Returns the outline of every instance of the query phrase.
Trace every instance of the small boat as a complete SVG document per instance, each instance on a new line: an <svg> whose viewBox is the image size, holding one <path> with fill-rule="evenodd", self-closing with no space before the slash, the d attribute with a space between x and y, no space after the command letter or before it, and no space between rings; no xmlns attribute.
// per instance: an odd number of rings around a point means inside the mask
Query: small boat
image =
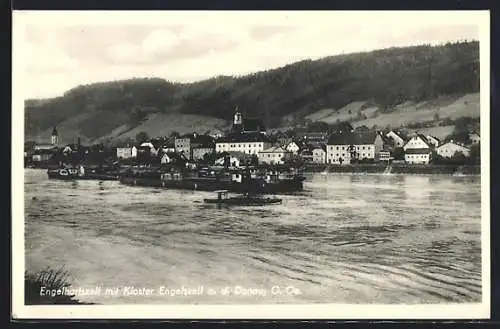
<svg viewBox="0 0 500 329"><path fill-rule="evenodd" d="M270 204L277 204L282 202L282 199L257 196L246 193L241 196L231 197L228 195L229 191L227 190L221 190L217 191L214 191L218 194L216 199L204 199L204 203L215 204L235 205L246 206L256 206Z"/></svg>

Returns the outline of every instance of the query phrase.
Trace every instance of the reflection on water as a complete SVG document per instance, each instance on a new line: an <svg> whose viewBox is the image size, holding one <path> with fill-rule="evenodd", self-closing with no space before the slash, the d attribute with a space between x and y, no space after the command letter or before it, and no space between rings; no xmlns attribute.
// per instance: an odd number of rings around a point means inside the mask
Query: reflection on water
<svg viewBox="0 0 500 329"><path fill-rule="evenodd" d="M219 208L203 204L202 199L212 193L125 186L113 181L79 181L71 182L48 180L44 171L26 170L25 194L26 218L26 265L28 270L65 266L71 272L74 287L93 287L97 285L110 288L132 285L138 288L175 288L204 286L204 294L187 296L144 295L118 296L99 295L82 299L100 303L292 303L309 302L350 303L409 303L476 302L481 300L480 200L480 177L310 174L305 184L305 191L292 196L283 196L283 204L264 207ZM212 296L206 292L213 287L218 293ZM223 294L225 286L234 289Z"/></svg>

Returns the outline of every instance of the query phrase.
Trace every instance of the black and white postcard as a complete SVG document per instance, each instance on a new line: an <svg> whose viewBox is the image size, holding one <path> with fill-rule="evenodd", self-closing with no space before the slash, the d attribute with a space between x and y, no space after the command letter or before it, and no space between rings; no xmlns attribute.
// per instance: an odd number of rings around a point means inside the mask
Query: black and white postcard
<svg viewBox="0 0 500 329"><path fill-rule="evenodd" d="M412 12L260 11L123 12L101 11L13 11L13 91L12 128L13 212L13 318L118 318L259 319L486 319L490 315L489 112L489 13L485 11Z"/></svg>

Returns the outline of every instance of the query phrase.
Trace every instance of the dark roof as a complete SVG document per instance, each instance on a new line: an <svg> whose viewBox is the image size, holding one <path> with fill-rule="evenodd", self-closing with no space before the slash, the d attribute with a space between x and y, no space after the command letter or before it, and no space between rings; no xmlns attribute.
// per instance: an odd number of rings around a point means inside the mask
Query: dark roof
<svg viewBox="0 0 500 329"><path fill-rule="evenodd" d="M387 144L392 142L392 139L383 134L382 132L378 131L376 134L381 137L381 138L386 145L387 142Z"/></svg>
<svg viewBox="0 0 500 329"><path fill-rule="evenodd" d="M161 148L175 148L175 143L171 141L169 141L161 146L163 147Z"/></svg>
<svg viewBox="0 0 500 329"><path fill-rule="evenodd" d="M335 134L330 135L328 142L329 145L352 145L373 144L376 137L376 133L372 132L361 133L349 132L351 133Z"/></svg>
<svg viewBox="0 0 500 329"><path fill-rule="evenodd" d="M208 135L196 135L196 137L193 137L191 140L191 144L198 144L197 147L208 148L214 147L214 138Z"/></svg>
<svg viewBox="0 0 500 329"><path fill-rule="evenodd" d="M405 152L405 154L427 154L431 152L431 149L429 148L426 148L422 149L407 149Z"/></svg>
<svg viewBox="0 0 500 329"><path fill-rule="evenodd" d="M304 141L300 140L293 139L295 140L291 140L288 144L291 144L292 142L296 144L299 148L300 149L306 148L308 146Z"/></svg>
<svg viewBox="0 0 500 329"><path fill-rule="evenodd" d="M421 138L426 144L429 144L429 142L426 136L422 134L417 134L417 136Z"/></svg>
<svg viewBox="0 0 500 329"><path fill-rule="evenodd" d="M427 136L431 138L432 138L438 141L439 143L440 141L440 139L434 136L430 135Z"/></svg>
<svg viewBox="0 0 500 329"><path fill-rule="evenodd" d="M354 129L350 123L348 122L340 122L336 124L335 124L333 128L333 133L337 133L336 134L352 132Z"/></svg>
<svg viewBox="0 0 500 329"><path fill-rule="evenodd" d="M409 140L408 139L408 136L405 134L399 131L392 130L390 131L389 132L389 133L392 132L398 136L405 141Z"/></svg>
<svg viewBox="0 0 500 329"><path fill-rule="evenodd" d="M220 143L237 142L269 142L269 138L268 136L258 132L254 132L250 133L236 133L230 134L227 136L219 139L216 141Z"/></svg>

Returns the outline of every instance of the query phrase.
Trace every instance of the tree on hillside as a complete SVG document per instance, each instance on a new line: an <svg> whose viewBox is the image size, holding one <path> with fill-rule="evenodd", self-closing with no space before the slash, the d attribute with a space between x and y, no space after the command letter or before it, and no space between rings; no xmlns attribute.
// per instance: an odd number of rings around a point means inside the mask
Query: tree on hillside
<svg viewBox="0 0 500 329"><path fill-rule="evenodd" d="M173 131L172 133L171 131L170 137L172 137L176 138L180 137L180 136L179 132L175 131Z"/></svg>
<svg viewBox="0 0 500 329"><path fill-rule="evenodd" d="M479 92L479 42L454 43L432 47L427 45L401 48L394 48L362 53L342 55L311 61L304 61L242 77L225 77L221 79L212 79L186 84L175 84L159 79L135 79L87 85L75 88L60 97L42 101L25 101L25 116L26 136L37 135L70 117L78 116L78 125L83 136L91 139L103 136L124 125L135 127L152 113L165 114L170 113L204 115L230 121L235 104L248 111L248 117L265 115L264 119L274 125L283 117L299 112L297 123L310 113L326 108L339 109L355 100L371 100L371 105L389 113L396 104L405 101L426 100L436 95L458 95Z"/></svg>
<svg viewBox="0 0 500 329"><path fill-rule="evenodd" d="M150 137L149 136L147 132L142 131L137 134L136 135L136 142L140 144L141 143L143 143L149 140Z"/></svg>

